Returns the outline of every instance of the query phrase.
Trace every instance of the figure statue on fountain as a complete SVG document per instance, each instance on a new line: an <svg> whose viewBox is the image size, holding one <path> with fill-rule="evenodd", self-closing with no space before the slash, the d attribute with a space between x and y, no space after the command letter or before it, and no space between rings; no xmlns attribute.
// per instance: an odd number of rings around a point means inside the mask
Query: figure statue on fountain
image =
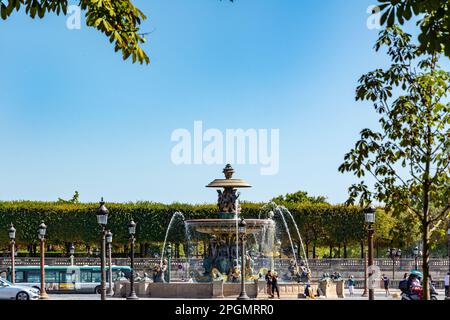
<svg viewBox="0 0 450 320"><path fill-rule="evenodd" d="M218 248L217 239L215 235L211 236L209 244L207 257L203 260L203 267L205 270L205 275L209 275L216 261L218 254Z"/></svg>
<svg viewBox="0 0 450 320"><path fill-rule="evenodd" d="M230 271L230 273L228 279L231 282L235 283L239 282L241 275L240 269L238 265L235 265Z"/></svg>
<svg viewBox="0 0 450 320"><path fill-rule="evenodd" d="M217 190L218 196L218 204L219 212L222 213L239 213L241 208L237 208L237 201L240 195L240 194L236 189L230 188L224 188L224 190Z"/></svg>
<svg viewBox="0 0 450 320"><path fill-rule="evenodd" d="M228 271L230 267L230 263L229 258L230 257L229 248L227 245L225 240L221 240L216 261L216 265L220 272L226 274Z"/></svg>
<svg viewBox="0 0 450 320"><path fill-rule="evenodd" d="M253 275L254 271L254 260L251 255L247 252L246 255L246 266L245 270L246 272L246 276L249 277Z"/></svg>

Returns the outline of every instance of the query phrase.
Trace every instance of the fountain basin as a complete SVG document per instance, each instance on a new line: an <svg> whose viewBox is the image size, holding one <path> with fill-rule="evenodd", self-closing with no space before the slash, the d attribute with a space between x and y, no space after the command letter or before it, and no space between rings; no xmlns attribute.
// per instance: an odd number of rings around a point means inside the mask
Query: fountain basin
<svg viewBox="0 0 450 320"><path fill-rule="evenodd" d="M230 234L236 233L236 223L240 221L239 219L199 219L197 220L190 220L186 221L186 225L192 228L196 231L200 233L213 235ZM246 225L246 234L256 234L260 233L263 229L270 226L274 226L274 221L269 219L264 220L262 219L245 219Z"/></svg>
<svg viewBox="0 0 450 320"><path fill-rule="evenodd" d="M229 299L234 299L240 294L241 286L239 283L225 283L221 281L217 281L208 283L157 283L140 281L135 283L136 293L140 298L149 298L178 299L182 298L189 299L218 299L222 298ZM289 299L304 297L305 284L291 283L279 283L280 294L282 299L291 298ZM250 298L257 299L268 299L267 288L265 281L255 281L246 285L246 291ZM117 281L114 285L114 296L125 298L128 294L130 289L130 285L129 281ZM318 285L314 283L310 285L314 292L317 292Z"/></svg>

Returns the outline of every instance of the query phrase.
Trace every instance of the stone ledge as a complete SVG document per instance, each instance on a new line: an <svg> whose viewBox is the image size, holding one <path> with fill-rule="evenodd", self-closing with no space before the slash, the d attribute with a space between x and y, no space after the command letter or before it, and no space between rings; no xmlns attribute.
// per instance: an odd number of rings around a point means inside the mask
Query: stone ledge
<svg viewBox="0 0 450 320"><path fill-rule="evenodd" d="M240 283L224 283L221 281L217 281L210 283L154 283L150 281L141 281L135 283L135 288L136 294L140 297L167 298L189 298L194 299L217 298L231 298L236 297L240 294L241 287ZM291 283L279 283L280 297L286 297L305 298L304 294L305 284ZM246 283L246 292L250 298L264 297L268 296L266 283L262 281L252 283ZM114 286L114 296L125 298L128 294L130 289L130 285L129 281L117 281ZM312 284L311 287L314 292L317 292L317 285Z"/></svg>

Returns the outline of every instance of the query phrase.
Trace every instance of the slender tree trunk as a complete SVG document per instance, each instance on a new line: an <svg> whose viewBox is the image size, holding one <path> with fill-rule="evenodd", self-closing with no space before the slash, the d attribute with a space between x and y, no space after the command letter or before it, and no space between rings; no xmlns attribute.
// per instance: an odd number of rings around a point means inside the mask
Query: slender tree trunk
<svg viewBox="0 0 450 320"><path fill-rule="evenodd" d="M316 243L314 240L313 245L313 259L316 259Z"/></svg>
<svg viewBox="0 0 450 320"><path fill-rule="evenodd" d="M364 259L365 258L364 251L364 243L362 240L360 244L361 246L361 259Z"/></svg>
<svg viewBox="0 0 450 320"><path fill-rule="evenodd" d="M347 246L345 242L344 244L344 248L343 246L344 250L344 259L347 259Z"/></svg>
<svg viewBox="0 0 450 320"><path fill-rule="evenodd" d="M425 168L423 176L423 202L422 221L423 259L423 266L422 266L424 278L423 279L423 300L430 300L429 279L429 254L430 246L429 248L430 228L430 189L431 183L430 178L431 166L432 148L432 144L431 140L432 136L430 125L428 123L427 127L426 146L426 161ZM431 110L432 106L427 106L428 110ZM433 72L436 66L433 63ZM433 54L433 59L435 56Z"/></svg>
<svg viewBox="0 0 450 320"><path fill-rule="evenodd" d="M341 256L341 245L339 242L337 255L340 260Z"/></svg>
<svg viewBox="0 0 450 320"><path fill-rule="evenodd" d="M333 258L333 248L331 244L329 247L329 257L332 258Z"/></svg>
<svg viewBox="0 0 450 320"><path fill-rule="evenodd" d="M429 241L429 226L428 221L424 220L423 222L422 220L422 239L423 243L422 260L423 258L422 264L422 268L424 277L423 282L423 300L429 300L430 298L429 275L429 256L430 252Z"/></svg>

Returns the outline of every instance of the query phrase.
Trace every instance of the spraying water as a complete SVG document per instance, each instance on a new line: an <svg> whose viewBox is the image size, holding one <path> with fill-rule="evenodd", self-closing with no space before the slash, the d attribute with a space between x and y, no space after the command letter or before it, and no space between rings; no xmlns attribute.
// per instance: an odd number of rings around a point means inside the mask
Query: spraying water
<svg viewBox="0 0 450 320"><path fill-rule="evenodd" d="M163 245L161 255L160 265L164 264L163 263L165 248L169 232L173 223L174 222L176 217L182 217L182 219L185 229L186 230L187 230L186 226L184 223L185 219L183 213L179 212L175 212L171 218L171 219L167 228Z"/></svg>
<svg viewBox="0 0 450 320"><path fill-rule="evenodd" d="M281 211L282 211L288 214L291 219L292 220L296 230L298 237L300 241L301 246L303 253L306 253L303 241L298 227L295 221L293 216L287 208L283 206L280 206ZM306 256L306 254L304 258L305 261L307 270L309 270L308 260Z"/></svg>
<svg viewBox="0 0 450 320"><path fill-rule="evenodd" d="M286 216L288 216L294 225L301 247L304 257L305 264L307 269L309 270L308 260L306 254L304 244L297 224L295 221L293 216L287 208L283 206L280 206L273 202L271 202L264 206L258 215L260 219L263 211L267 210L268 206L272 211L268 214L273 216L268 218L272 218L275 213L279 215L281 218L290 242L291 248L293 253L296 266L297 266L297 262L296 253L294 248L291 234L286 221Z"/></svg>
<svg viewBox="0 0 450 320"><path fill-rule="evenodd" d="M274 213L278 213L281 217L286 230L287 230L287 232L291 247L295 263L297 266L297 258L293 243L291 235L289 231L288 225L283 213L279 207L277 206L275 209Z"/></svg>

